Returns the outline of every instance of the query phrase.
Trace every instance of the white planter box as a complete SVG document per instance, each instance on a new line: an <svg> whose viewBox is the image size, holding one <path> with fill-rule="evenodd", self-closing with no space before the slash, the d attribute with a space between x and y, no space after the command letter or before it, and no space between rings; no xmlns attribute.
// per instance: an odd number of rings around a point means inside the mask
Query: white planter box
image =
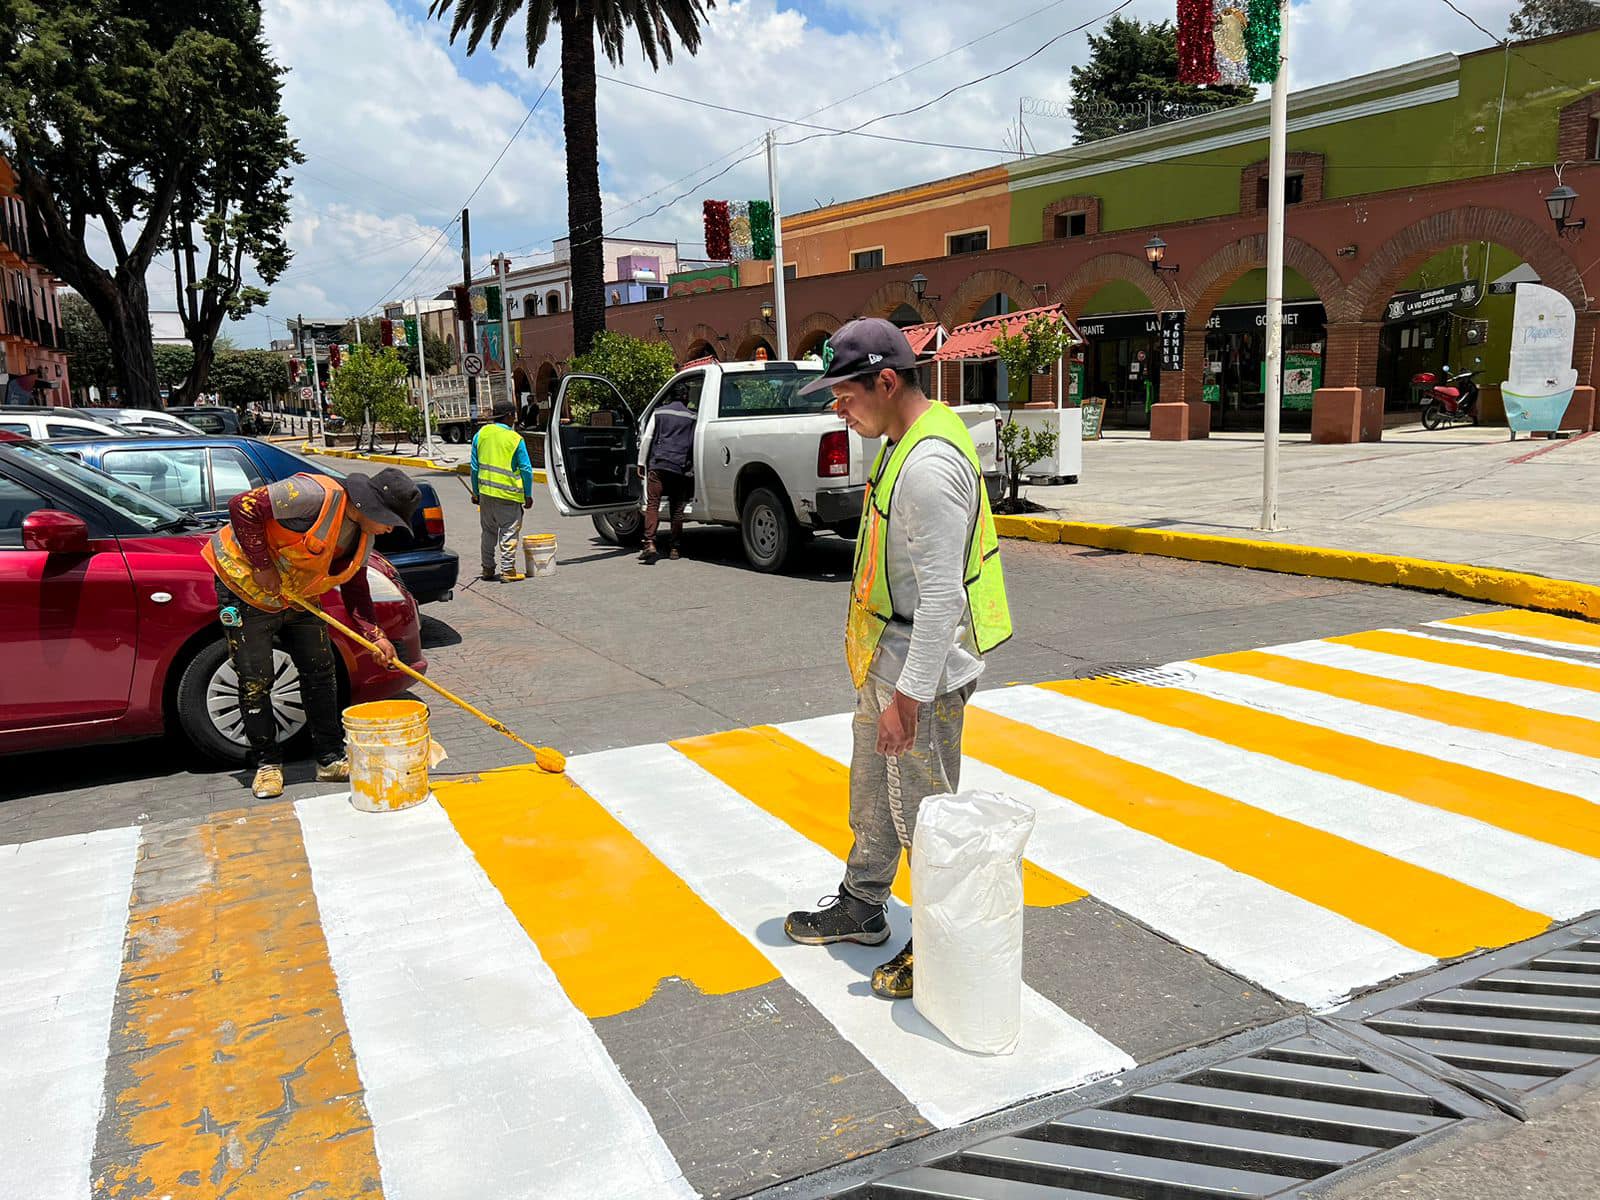
<svg viewBox="0 0 1600 1200"><path fill-rule="evenodd" d="M1058 409L1017 409L1011 415L1011 419L1024 428L1036 431L1054 431L1057 435L1057 447L1055 453L1031 465L1024 476L1028 481L1071 480L1076 482L1082 471L1082 412L1078 407L1065 407Z"/></svg>

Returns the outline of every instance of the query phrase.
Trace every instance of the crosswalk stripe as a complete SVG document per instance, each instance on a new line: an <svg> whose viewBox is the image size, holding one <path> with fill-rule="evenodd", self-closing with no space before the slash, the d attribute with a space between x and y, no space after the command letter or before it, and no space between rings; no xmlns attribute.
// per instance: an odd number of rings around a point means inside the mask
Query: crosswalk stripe
<svg viewBox="0 0 1600 1200"><path fill-rule="evenodd" d="M847 858L854 838L849 825L849 769L770 727L756 728L682 740L671 745L718 779L842 860ZM1030 906L1049 907L1082 899L1086 892L1033 863L1024 862L1024 900ZM909 868L904 857L893 887L894 894L904 903L910 903Z"/></svg>
<svg viewBox="0 0 1600 1200"><path fill-rule="evenodd" d="M1005 690L984 696L985 707L1017 720L1073 730L1073 737L1126 760L1171 773L1225 796L1356 843L1543 914L1567 918L1590 911L1600 895L1600 861L1556 844L1538 842L1429 802L1416 803L1403 795L1408 771L1417 794L1427 796L1428 761L1412 762L1402 753L1168 688L1094 681ZM1518 819L1518 809L1541 802L1538 788L1529 800L1516 782L1470 773L1458 793L1477 811ZM1555 796L1588 825L1578 836L1600 854L1600 810L1573 797ZM1295 760L1301 757L1321 758L1332 770L1324 773ZM1540 816L1537 823L1557 834L1568 832ZM1432 760L1439 773L1448 774L1452 764ZM1343 770L1340 753L1360 768Z"/></svg>
<svg viewBox="0 0 1600 1200"><path fill-rule="evenodd" d="M1600 725L1591 720L1534 709L1520 704L1450 690L1439 685L1382 676L1384 664L1361 660L1364 670L1284 655L1276 650L1239 652L1198 659L1192 664L1248 676L1423 718L1444 726L1509 737L1580 756L1600 757ZM1360 655L1364 652L1338 647L1325 648L1346 655Z"/></svg>
<svg viewBox="0 0 1600 1200"><path fill-rule="evenodd" d="M1502 774L1495 774L1443 757L1395 747L1180 688L1083 680L1041 684L1041 688L1195 733L1250 753L1269 756L1333 779L1346 780L1584 855L1600 859L1600 807L1573 795ZM1521 852L1528 848L1518 843L1511 847ZM1312 779L1305 782L1322 786L1323 780ZM1330 798L1312 795L1319 804Z"/></svg>
<svg viewBox="0 0 1600 1200"><path fill-rule="evenodd" d="M218 1196L265 1200L332 1189L380 1193L379 1164L296 820L286 802L218 815L195 826L146 827L128 915L128 942L112 1033L113 1071L97 1148L96 1196L114 1198L154 1195L189 1200Z"/></svg>
<svg viewBox="0 0 1600 1200"><path fill-rule="evenodd" d="M474 1200L486 1196L537 1196L554 1200L687 1198L694 1195L638 1098L629 1089L588 1019L578 1011L436 802L382 815L355 812L345 794L297 801L313 883L371 1114L387 1200Z"/></svg>
<svg viewBox="0 0 1600 1200"><path fill-rule="evenodd" d="M1418 632L1380 630L1328 639L1332 643L1417 659L1432 663L1591 692L1600 692L1600 666L1578 663L1528 650L1477 645Z"/></svg>
<svg viewBox="0 0 1600 1200"><path fill-rule="evenodd" d="M1456 627L1559 647L1576 647L1588 650L1600 650L1600 624L1524 610L1504 610L1447 619L1429 624L1450 628Z"/></svg>
<svg viewBox="0 0 1600 1200"><path fill-rule="evenodd" d="M1331 1006L1356 991L1398 975L1426 968L1435 961L1352 921L1217 862L1140 831L969 756L962 765L962 787L1006 793L1033 807L1038 818L1027 848L1031 857L1083 884L1094 897L1125 912L1147 926L1286 999L1317 1008ZM832 758L849 758L849 717L788 722L781 729Z"/></svg>
<svg viewBox="0 0 1600 1200"><path fill-rule="evenodd" d="M867 976L909 933L909 911L896 901L890 905L891 944L874 948L844 944L823 948L790 944L781 929L785 913L836 887L843 868L840 859L747 800L682 754L666 746L647 746L583 756L569 761L568 773L777 965L783 976L935 1126L949 1127L1032 1096L1067 1088L1132 1066L1129 1056L1032 990L1024 988L1022 1040L1014 1055L991 1057L968 1054L947 1043L910 1005L876 1002L867 993Z"/></svg>
<svg viewBox="0 0 1600 1200"><path fill-rule="evenodd" d="M0 847L0 1046L5 1066L0 1072L0 1177L26 1189L29 1200L79 1200L88 1195L108 1049L139 830L129 827Z"/></svg>
<svg viewBox="0 0 1600 1200"><path fill-rule="evenodd" d="M470 781L441 782L434 791L457 831L575 1004L591 1019L615 1015L644 1005L665 977L689 979L702 993L720 995L766 984L777 977L776 968L641 845L621 824L567 779L525 766L488 772Z"/></svg>
<svg viewBox="0 0 1600 1200"><path fill-rule="evenodd" d="M982 695L968 713L965 749L975 757L1139 829L1216 860L1347 917L1433 958L1446 958L1531 937L1549 926L1546 918L1469 887L1338 837L1275 815L1135 762L1123 760L1080 739L1072 723L1049 713L1034 713L1035 727L982 708L990 698Z"/></svg>

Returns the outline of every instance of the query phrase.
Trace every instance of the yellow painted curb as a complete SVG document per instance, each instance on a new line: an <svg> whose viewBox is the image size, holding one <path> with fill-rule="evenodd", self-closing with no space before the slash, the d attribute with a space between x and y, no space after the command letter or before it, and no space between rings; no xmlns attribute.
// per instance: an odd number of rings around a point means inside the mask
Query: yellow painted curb
<svg viewBox="0 0 1600 1200"><path fill-rule="evenodd" d="M999 536L1053 544L1072 544L1262 570L1438 592L1520 608L1542 610L1600 621L1600 586L1480 566L1242 538L1024 516L997 515L994 519Z"/></svg>
<svg viewBox="0 0 1600 1200"><path fill-rule="evenodd" d="M351 450L316 446L310 443L304 443L300 451L305 454L379 463L452 473L465 476L470 475L470 463L457 464L439 463L432 460L411 456L361 453ZM545 470L536 468L533 473L536 482L546 483Z"/></svg>

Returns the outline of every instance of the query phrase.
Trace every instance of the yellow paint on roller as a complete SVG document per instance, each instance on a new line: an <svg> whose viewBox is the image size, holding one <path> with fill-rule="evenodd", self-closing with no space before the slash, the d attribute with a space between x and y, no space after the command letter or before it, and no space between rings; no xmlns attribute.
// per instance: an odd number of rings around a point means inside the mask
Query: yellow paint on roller
<svg viewBox="0 0 1600 1200"><path fill-rule="evenodd" d="M105 1200L155 1196L181 1200L269 1200L312 1195L381 1197L379 1164L298 824L287 803L222 814L189 830L147 832L129 914L128 939L111 1038L111 1061L93 1194Z"/></svg>
<svg viewBox="0 0 1600 1200"><path fill-rule="evenodd" d="M1505 702L1489 700L1439 688L1390 680L1377 676L1256 651L1248 651L1198 659L1200 665L1402 713L1454 727L1477 730L1590 757L1600 757L1600 723L1565 715L1548 713Z"/></svg>
<svg viewBox="0 0 1600 1200"><path fill-rule="evenodd" d="M1533 637L1587 649L1600 649L1600 624L1542 613L1523 610L1504 610L1449 619L1441 623L1453 626Z"/></svg>
<svg viewBox="0 0 1600 1200"><path fill-rule="evenodd" d="M434 792L456 829L576 1006L591 1018L610 1016L644 1005L665 977L682 977L707 994L726 994L772 982L779 974L766 957L716 913L597 802L566 779L520 766L488 772L473 780L441 782Z"/></svg>
<svg viewBox="0 0 1600 1200"><path fill-rule="evenodd" d="M1374 631L1325 639L1330 643L1399 656L1435 664L1489 673L1532 682L1551 684L1585 691L1600 691L1600 667L1556 661L1488 646L1426 638L1386 631Z"/></svg>
<svg viewBox="0 0 1600 1200"><path fill-rule="evenodd" d="M751 802L842 860L847 858L854 840L849 825L849 769L772 727L761 727L677 741L673 747ZM1077 901L1088 893L1031 862L1024 862L1024 901L1030 906L1049 907ZM910 903L910 872L903 860L893 888L895 896Z"/></svg>
<svg viewBox="0 0 1600 1200"><path fill-rule="evenodd" d="M1530 938L1550 926L1549 918L1435 873L1081 744L981 709L969 709L964 748L972 756L1100 814L1333 911L1424 954L1445 959Z"/></svg>
<svg viewBox="0 0 1600 1200"><path fill-rule="evenodd" d="M1600 807L1572 795L1420 753L1387 746L1325 728L1177 688L1150 687L1143 684L1080 680L1039 685L1047 690L1203 736L1327 775L1370 787L1427 806L1462 815L1541 842L1600 858Z"/></svg>

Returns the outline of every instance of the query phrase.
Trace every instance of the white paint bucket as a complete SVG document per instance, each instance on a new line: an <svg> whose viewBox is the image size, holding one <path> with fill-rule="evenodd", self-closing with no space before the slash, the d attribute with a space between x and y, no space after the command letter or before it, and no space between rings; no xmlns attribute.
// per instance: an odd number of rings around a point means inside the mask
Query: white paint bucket
<svg viewBox="0 0 1600 1200"><path fill-rule="evenodd" d="M351 706L344 711L343 717L350 768L351 802L358 811L385 812L408 808L423 801L429 795L429 770L433 747L429 734L427 705L414 700L388 700Z"/></svg>
<svg viewBox="0 0 1600 1200"><path fill-rule="evenodd" d="M524 536L522 541L527 572L528 576L543 577L554 575L556 570L557 537L553 534L534 534Z"/></svg>

